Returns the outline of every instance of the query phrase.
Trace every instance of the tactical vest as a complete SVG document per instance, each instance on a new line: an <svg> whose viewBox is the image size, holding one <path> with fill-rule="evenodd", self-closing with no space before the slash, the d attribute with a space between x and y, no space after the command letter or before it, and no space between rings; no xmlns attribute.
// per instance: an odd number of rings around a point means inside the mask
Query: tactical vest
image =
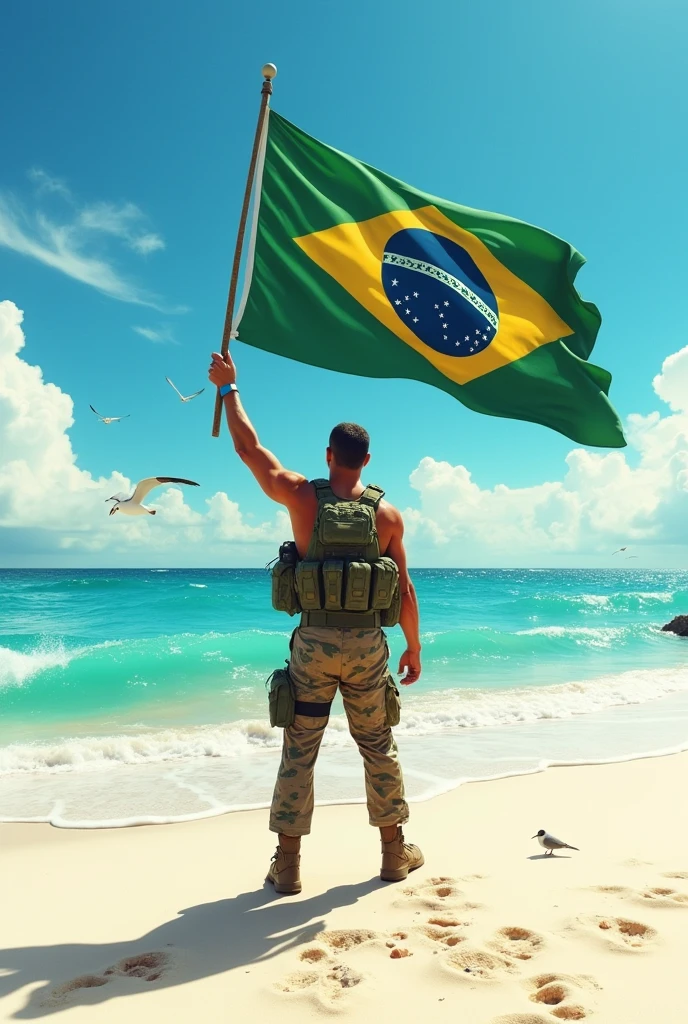
<svg viewBox="0 0 688 1024"><path fill-rule="evenodd" d="M302 611L301 625L364 628L395 625L399 620L401 604L398 567L393 559L380 555L375 512L384 493L379 487L368 485L358 500L343 500L336 497L327 479L313 480L318 504L318 511L306 557L300 561L293 541L281 545L279 558L272 571L272 606L291 615Z"/></svg>

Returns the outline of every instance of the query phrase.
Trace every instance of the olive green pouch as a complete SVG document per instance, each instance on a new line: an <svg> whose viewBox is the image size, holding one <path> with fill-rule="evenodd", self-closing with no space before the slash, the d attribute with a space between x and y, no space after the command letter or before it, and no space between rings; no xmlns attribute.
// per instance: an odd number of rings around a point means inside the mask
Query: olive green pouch
<svg viewBox="0 0 688 1024"><path fill-rule="evenodd" d="M391 727L399 725L401 714L401 703L399 691L392 676L388 675L387 679L385 696L386 716L386 722Z"/></svg>
<svg viewBox="0 0 688 1024"><path fill-rule="evenodd" d="M369 599L371 580L371 567L370 563L358 561L351 561L347 564L344 608L349 611L367 611L369 607Z"/></svg>
<svg viewBox="0 0 688 1024"><path fill-rule="evenodd" d="M295 572L295 565L282 561L277 561L272 570L272 605L275 610L287 612L290 616L302 610L296 589Z"/></svg>
<svg viewBox="0 0 688 1024"><path fill-rule="evenodd" d="M398 586L399 578L399 572L397 564L390 557L384 556L372 563L372 582L370 598L370 607L374 610L388 610L392 604L395 590Z"/></svg>
<svg viewBox="0 0 688 1024"><path fill-rule="evenodd" d="M321 575L321 564L316 561L301 561L297 564L295 574L297 591L302 609L307 610L322 610Z"/></svg>
<svg viewBox="0 0 688 1024"><path fill-rule="evenodd" d="M295 715L295 697L293 687L288 668L281 668L274 671L267 681L269 706L269 718L271 727L284 728L293 724Z"/></svg>
<svg viewBox="0 0 688 1024"><path fill-rule="evenodd" d="M381 623L381 627L391 627L396 625L400 622L401 604L401 591L398 581L393 594L391 605L387 609L383 609L380 613Z"/></svg>
<svg viewBox="0 0 688 1024"><path fill-rule="evenodd" d="M356 549L368 545L371 534L375 532L375 513L373 509L357 502L342 502L337 505L327 504L321 509L318 520L318 538L321 545L328 549L335 549L342 546Z"/></svg>
<svg viewBox="0 0 688 1024"><path fill-rule="evenodd" d="M324 589L324 609L336 611L342 609L342 599L344 579L344 562L340 560L327 560L322 565L322 573Z"/></svg>

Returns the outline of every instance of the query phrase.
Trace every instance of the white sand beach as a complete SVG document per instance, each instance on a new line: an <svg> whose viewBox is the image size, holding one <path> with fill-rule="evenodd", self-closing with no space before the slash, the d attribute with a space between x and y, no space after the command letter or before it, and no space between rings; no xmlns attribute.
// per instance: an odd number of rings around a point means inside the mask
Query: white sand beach
<svg viewBox="0 0 688 1024"><path fill-rule="evenodd" d="M474 1024L529 1024L595 1018L607 1024L681 1024L687 1018L681 980L688 934L688 827L683 809L688 773L688 754L609 765L552 769L540 774L470 785L413 807L408 836L423 847L427 865L396 886L379 882L378 835L368 826L362 805L317 808L313 835L303 842L303 894L279 898L262 882L273 847L265 811L232 814L183 824L107 830L59 830L46 825L1 825L0 1019L6 1021L56 1017L65 1022L215 1022L263 1020L301 1021L336 1016L343 1020L464 1021ZM531 836L542 827L582 850L546 858Z"/></svg>

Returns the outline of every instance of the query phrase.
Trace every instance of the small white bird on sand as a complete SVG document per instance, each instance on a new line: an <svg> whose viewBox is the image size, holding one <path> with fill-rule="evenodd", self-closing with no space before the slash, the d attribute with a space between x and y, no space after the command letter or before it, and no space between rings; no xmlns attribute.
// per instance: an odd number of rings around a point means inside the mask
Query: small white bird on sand
<svg viewBox="0 0 688 1024"><path fill-rule="evenodd" d="M579 851L576 847L570 845L558 839L545 831L541 829L531 838L537 838L539 843L544 849L548 851L548 855L552 856L555 850L568 849Z"/></svg>
<svg viewBox="0 0 688 1024"><path fill-rule="evenodd" d="M183 403L187 402L201 394L205 389L203 388L196 392L188 396L183 396L169 378L165 377L166 380L175 391Z"/></svg>
<svg viewBox="0 0 688 1024"><path fill-rule="evenodd" d="M157 511L142 504L143 500L150 491L159 485L164 483L183 484L193 486L200 486L196 482L181 478L165 477L152 477L141 480L137 485L132 496L123 493L119 493L105 500L116 502L110 510L109 515L119 512L132 516L147 514L155 515Z"/></svg>
<svg viewBox="0 0 688 1024"><path fill-rule="evenodd" d="M130 414L126 414L125 416L105 417L98 413L92 405L89 405L89 408L94 412L101 422L108 424L119 421L124 418L129 418Z"/></svg>

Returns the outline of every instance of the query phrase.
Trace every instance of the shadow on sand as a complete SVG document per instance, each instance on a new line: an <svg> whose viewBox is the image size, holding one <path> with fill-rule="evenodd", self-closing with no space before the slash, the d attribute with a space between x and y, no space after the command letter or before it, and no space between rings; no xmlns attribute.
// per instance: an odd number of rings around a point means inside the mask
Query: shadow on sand
<svg viewBox="0 0 688 1024"><path fill-rule="evenodd" d="M544 853L546 854L538 854L529 856L527 859L532 861L539 860L550 860L571 859L570 855L563 855L551 854Z"/></svg>
<svg viewBox="0 0 688 1024"><path fill-rule="evenodd" d="M284 951L312 940L324 927L324 916L336 908L350 905L385 884L376 877L356 884L337 886L306 900L280 899L269 886L228 899L191 907L139 938L115 943L38 946L0 950L0 997L7 996L23 986L43 981L42 985L32 992L25 1006L14 1014L12 1019L33 1019L63 1010L66 1003L49 998L57 988L90 975L102 979L91 985L77 986L69 994L69 1005L96 1005L122 994L121 986L109 985L103 974L119 961L155 951L174 958L176 949L180 952L179 960L170 971L161 971L155 978L155 988L176 986L266 960ZM128 995L147 990L138 985L132 987Z"/></svg>

